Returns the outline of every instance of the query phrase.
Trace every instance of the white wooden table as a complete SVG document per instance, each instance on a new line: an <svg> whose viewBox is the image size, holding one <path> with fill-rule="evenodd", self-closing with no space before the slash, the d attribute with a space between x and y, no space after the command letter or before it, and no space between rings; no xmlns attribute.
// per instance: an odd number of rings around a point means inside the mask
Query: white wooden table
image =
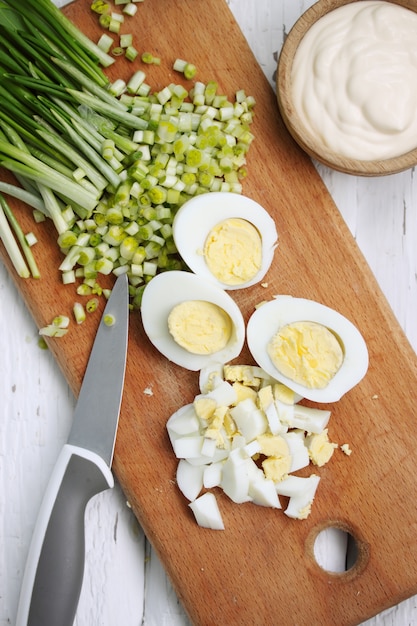
<svg viewBox="0 0 417 626"><path fill-rule="evenodd" d="M28 547L40 502L52 468L69 431L75 401L50 353L39 349L37 330L4 268L0 264L0 626L14 625L19 593ZM103 493L89 503L86 516L86 570L75 626L185 626L188 621L158 561L126 503L118 485L114 489ZM414 170L384 178L365 179L340 174L318 166L321 175L366 258L413 347L417 351L417 182ZM277 55L286 34L302 12L312 4L312 0L226 0L233 12L268 79L272 85ZM417 625L417 596L366 622L367 626L394 626Z"/></svg>

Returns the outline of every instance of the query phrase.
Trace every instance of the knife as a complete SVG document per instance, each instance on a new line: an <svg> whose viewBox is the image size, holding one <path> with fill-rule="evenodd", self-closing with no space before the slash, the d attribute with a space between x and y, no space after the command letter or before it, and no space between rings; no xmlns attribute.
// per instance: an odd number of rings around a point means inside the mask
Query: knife
<svg viewBox="0 0 417 626"><path fill-rule="evenodd" d="M124 382L128 335L128 282L125 274L117 278L100 322L75 409L72 427L68 439L59 456L45 494L35 527L24 574L17 615L16 626L73 626L82 585L85 555L84 515L87 502L96 494L115 485L111 468Z"/></svg>

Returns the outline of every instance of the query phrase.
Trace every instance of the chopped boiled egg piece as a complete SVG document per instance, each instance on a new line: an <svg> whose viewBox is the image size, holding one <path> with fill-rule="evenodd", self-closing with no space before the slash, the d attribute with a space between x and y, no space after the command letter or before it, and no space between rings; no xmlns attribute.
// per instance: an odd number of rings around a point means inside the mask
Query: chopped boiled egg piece
<svg viewBox="0 0 417 626"><path fill-rule="evenodd" d="M291 459L289 446L284 438L280 436L276 436L268 434L265 434L257 438L257 440L261 448L260 453L267 457L262 462L262 467L266 478L275 482L283 479L288 473L290 471L292 459Z"/></svg>
<svg viewBox="0 0 417 626"><path fill-rule="evenodd" d="M265 413L268 423L270 431L274 434L278 434L284 430L283 426L281 423L275 403L271 384L260 388L257 395L258 403L259 408Z"/></svg>
<svg viewBox="0 0 417 626"><path fill-rule="evenodd" d="M206 395L200 395L196 396L193 403L195 412L199 419L205 421L209 421L214 413L217 407L217 403L215 399L211 398Z"/></svg>
<svg viewBox="0 0 417 626"><path fill-rule="evenodd" d="M257 398L257 391L252 388L238 381L233 382L233 387L235 391L236 395L236 404L237 404L248 398L255 402L256 402Z"/></svg>
<svg viewBox="0 0 417 626"><path fill-rule="evenodd" d="M196 499L200 493L203 487L203 481L204 467L191 465L186 459L181 459L177 465L176 479L178 487L183 494L188 500L192 501Z"/></svg>
<svg viewBox="0 0 417 626"><path fill-rule="evenodd" d="M193 465L206 465L209 463L213 463L225 460L228 456L230 450L222 449L216 447L214 455L209 456L202 453L198 456L191 457L187 457L188 462Z"/></svg>
<svg viewBox="0 0 417 626"><path fill-rule="evenodd" d="M210 438L206 437L205 435L201 450L201 455L207 457L212 458L214 455L216 451L217 447L217 443L216 439Z"/></svg>
<svg viewBox="0 0 417 626"><path fill-rule="evenodd" d="M260 453L266 456L280 457L289 455L290 452L289 447L285 439L281 436L265 433L257 437L257 440L260 446Z"/></svg>
<svg viewBox="0 0 417 626"><path fill-rule="evenodd" d="M329 441L327 428L319 434L312 434L307 436L305 441L311 461L315 465L322 466L328 462L333 454L338 445Z"/></svg>
<svg viewBox="0 0 417 626"><path fill-rule="evenodd" d="M245 437L238 433L237 433L233 436L232 440L232 444L231 449L234 450L238 448L244 450L246 445L246 441ZM248 456L247 453L246 456Z"/></svg>
<svg viewBox="0 0 417 626"><path fill-rule="evenodd" d="M281 505L273 480L268 480L263 476L249 483L249 495L254 503L258 505L263 506L280 509Z"/></svg>
<svg viewBox="0 0 417 626"><path fill-rule="evenodd" d="M193 458L199 458L202 454L202 448L204 441L204 437L201 435L191 436L179 437L174 440L173 446L174 452L177 458L181 459L182 458L188 459Z"/></svg>
<svg viewBox="0 0 417 626"><path fill-rule="evenodd" d="M232 438L237 432L237 426L230 413L230 411L229 411L225 414L224 421L224 428L226 433L229 438Z"/></svg>
<svg viewBox="0 0 417 626"><path fill-rule="evenodd" d="M295 472L309 465L310 460L308 450L305 444L305 438L304 431L292 431L284 434L283 437L288 445L291 458L290 473Z"/></svg>
<svg viewBox="0 0 417 626"><path fill-rule="evenodd" d="M273 457L275 456L268 457L262 461L262 467L266 478L270 479L274 482L278 482L283 479L287 477L291 467L291 458L289 454L285 456Z"/></svg>
<svg viewBox="0 0 417 626"><path fill-rule="evenodd" d="M242 453L240 447L232 451L224 464L222 474L221 487L226 495L235 503L241 503L248 502L252 499L249 495L249 474L254 471L252 464L258 469L256 465L252 460Z"/></svg>
<svg viewBox="0 0 417 626"><path fill-rule="evenodd" d="M215 530L224 530L224 525L220 511L214 494L210 492L207 492L188 504L194 514L196 520L199 526Z"/></svg>
<svg viewBox="0 0 417 626"><path fill-rule="evenodd" d="M285 404L290 405L295 404L297 396L294 391L282 383L276 382L273 389L275 399Z"/></svg>
<svg viewBox="0 0 417 626"><path fill-rule="evenodd" d="M248 457L252 458L260 454L261 450L261 445L258 440L259 439L256 439L244 445L243 448Z"/></svg>
<svg viewBox="0 0 417 626"><path fill-rule="evenodd" d="M199 386L201 394L205 394L214 389L219 383L223 381L223 364L219 363L211 363L200 370L199 375Z"/></svg>
<svg viewBox="0 0 417 626"><path fill-rule="evenodd" d="M247 442L251 441L266 431L268 425L267 420L264 414L256 405L252 400L248 398L237 405L230 409L230 413L240 432L245 438Z"/></svg>
<svg viewBox="0 0 417 626"><path fill-rule="evenodd" d="M167 429L172 445L177 438L192 435L198 435L200 432L200 424L197 416L195 412L193 404L188 404L177 411L170 417L167 423Z"/></svg>
<svg viewBox="0 0 417 626"><path fill-rule="evenodd" d="M291 423L291 426L295 428L301 428L308 432L315 433L321 433L327 425L330 418L331 412L328 410L319 409L296 404L294 407L294 412Z"/></svg>
<svg viewBox="0 0 417 626"><path fill-rule="evenodd" d="M221 484L223 467L223 462L215 462L217 463L212 463L204 467L203 480L203 486L207 489L219 486Z"/></svg>
<svg viewBox="0 0 417 626"><path fill-rule="evenodd" d="M258 389L261 383L261 378L255 375L253 366L237 365L224 365L224 376L226 380L233 382L240 382L245 385Z"/></svg>
<svg viewBox="0 0 417 626"><path fill-rule="evenodd" d="M236 391L230 383L226 381L221 381L214 389L207 393L207 397L215 400L217 404L227 406L235 404L237 399Z"/></svg>
<svg viewBox="0 0 417 626"><path fill-rule="evenodd" d="M218 406L215 410L211 416L207 421L207 427L204 434L205 438L214 439L219 447L223 447L226 443L221 431L223 430L224 419L229 407L226 406Z"/></svg>
<svg viewBox="0 0 417 626"><path fill-rule="evenodd" d="M290 499L287 507L284 512L288 516L295 519L306 519L311 511L311 508L320 479L320 477L314 474L306 478L295 476L291 476L276 485L276 490L279 495L288 496Z"/></svg>

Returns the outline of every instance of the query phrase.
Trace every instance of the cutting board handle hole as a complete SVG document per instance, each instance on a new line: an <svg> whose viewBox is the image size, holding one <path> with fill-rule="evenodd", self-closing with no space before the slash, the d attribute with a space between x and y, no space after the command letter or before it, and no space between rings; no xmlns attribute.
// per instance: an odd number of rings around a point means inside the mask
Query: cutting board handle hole
<svg viewBox="0 0 417 626"><path fill-rule="evenodd" d="M345 572L349 572L357 565L360 558L360 548L358 542L350 531L339 525L329 525L318 532L314 540L313 551L315 560L322 569L329 573L336 573L341 574Z"/></svg>

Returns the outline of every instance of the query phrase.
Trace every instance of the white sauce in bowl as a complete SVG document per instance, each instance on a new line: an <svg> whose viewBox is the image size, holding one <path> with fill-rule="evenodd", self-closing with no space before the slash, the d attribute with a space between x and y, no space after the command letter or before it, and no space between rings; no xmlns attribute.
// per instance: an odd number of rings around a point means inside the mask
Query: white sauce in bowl
<svg viewBox="0 0 417 626"><path fill-rule="evenodd" d="M292 67L292 85L294 106L302 121L312 136L321 140L326 147L347 158L364 160L392 158L403 154L417 147L417 13L383 0L363 0L341 6L320 18L309 30L299 44Z"/></svg>

